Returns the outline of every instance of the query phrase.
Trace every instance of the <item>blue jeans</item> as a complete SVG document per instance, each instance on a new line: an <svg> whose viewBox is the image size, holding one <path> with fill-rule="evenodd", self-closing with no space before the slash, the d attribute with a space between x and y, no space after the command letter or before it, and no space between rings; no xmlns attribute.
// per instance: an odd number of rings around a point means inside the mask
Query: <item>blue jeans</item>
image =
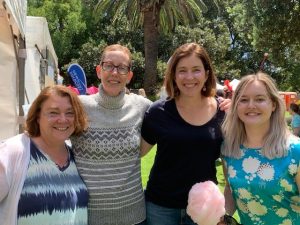
<svg viewBox="0 0 300 225"><path fill-rule="evenodd" d="M183 209L169 208L157 205L151 202L147 201L146 204L147 221L147 225L198 225L192 221L192 220L186 212L186 209Z"/></svg>

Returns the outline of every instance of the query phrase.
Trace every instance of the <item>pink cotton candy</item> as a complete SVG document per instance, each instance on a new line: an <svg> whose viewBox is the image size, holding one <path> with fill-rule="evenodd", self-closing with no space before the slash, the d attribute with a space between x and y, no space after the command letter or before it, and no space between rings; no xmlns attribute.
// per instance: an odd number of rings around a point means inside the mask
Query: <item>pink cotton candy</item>
<svg viewBox="0 0 300 225"><path fill-rule="evenodd" d="M207 181L205 182L201 182L193 185L189 193L188 201L187 212L195 223L199 225L215 225L219 222L221 217L225 215L225 202L224 195L220 191L217 185L211 181Z"/></svg>

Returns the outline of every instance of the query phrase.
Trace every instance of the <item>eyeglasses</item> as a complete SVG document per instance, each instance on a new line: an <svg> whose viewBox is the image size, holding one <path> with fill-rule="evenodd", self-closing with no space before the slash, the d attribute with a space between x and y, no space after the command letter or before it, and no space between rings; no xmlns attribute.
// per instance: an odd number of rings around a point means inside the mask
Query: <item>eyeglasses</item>
<svg viewBox="0 0 300 225"><path fill-rule="evenodd" d="M104 71L112 72L116 67L118 73L122 75L127 75L130 70L130 67L125 65L120 65L116 66L113 64L109 62L103 62L102 61L101 66Z"/></svg>
<svg viewBox="0 0 300 225"><path fill-rule="evenodd" d="M241 225L243 224L239 224L235 218L229 215L224 215L223 220L223 224L230 225Z"/></svg>

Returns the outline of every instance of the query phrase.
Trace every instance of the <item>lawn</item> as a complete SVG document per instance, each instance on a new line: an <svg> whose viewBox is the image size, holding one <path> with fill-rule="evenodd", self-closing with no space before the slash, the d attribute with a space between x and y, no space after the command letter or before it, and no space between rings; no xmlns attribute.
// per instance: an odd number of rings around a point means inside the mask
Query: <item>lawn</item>
<svg viewBox="0 0 300 225"><path fill-rule="evenodd" d="M148 180L148 176L152 166L155 156L156 150L156 146L154 146L152 150L144 157L143 156L141 165L142 175L142 180L143 186L145 189ZM217 172L217 178L219 183L218 185L221 191L222 193L224 189L225 182L222 169L222 165L220 161L218 161L216 162ZM239 222L239 218L236 212L234 215L234 216Z"/></svg>

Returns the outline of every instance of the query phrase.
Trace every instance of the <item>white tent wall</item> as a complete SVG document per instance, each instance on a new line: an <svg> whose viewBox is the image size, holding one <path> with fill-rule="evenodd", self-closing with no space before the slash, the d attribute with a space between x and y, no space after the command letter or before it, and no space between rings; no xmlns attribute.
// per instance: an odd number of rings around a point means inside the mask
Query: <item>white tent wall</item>
<svg viewBox="0 0 300 225"><path fill-rule="evenodd" d="M0 0L0 72L0 140L13 136L19 132L19 107L23 100L24 94L22 92L24 84L22 81L24 76L22 67L24 62L17 57L20 52L19 49L24 42L24 25L26 14L27 0Z"/></svg>
<svg viewBox="0 0 300 225"><path fill-rule="evenodd" d="M25 75L26 73L25 80L25 91L26 95L25 98L25 102L26 104L30 104L40 92L41 91L40 84L40 59L41 57L37 50L33 48L26 49L27 54L27 58L25 64Z"/></svg>
<svg viewBox="0 0 300 225"><path fill-rule="evenodd" d="M17 116L18 118L17 109L17 91L16 93L17 87L16 75L17 73L17 63L13 43L13 41L9 24L5 16L0 16L0 31L1 29L0 41L0 94L0 140L14 135L16 134L18 126L17 125Z"/></svg>
<svg viewBox="0 0 300 225"><path fill-rule="evenodd" d="M32 102L44 87L55 83L55 79L58 65L57 58L52 42L50 34L48 29L48 25L47 20L43 17L37 17L27 16L26 21L26 44L27 58L25 66L25 79L26 101L27 104L31 104Z"/></svg>

